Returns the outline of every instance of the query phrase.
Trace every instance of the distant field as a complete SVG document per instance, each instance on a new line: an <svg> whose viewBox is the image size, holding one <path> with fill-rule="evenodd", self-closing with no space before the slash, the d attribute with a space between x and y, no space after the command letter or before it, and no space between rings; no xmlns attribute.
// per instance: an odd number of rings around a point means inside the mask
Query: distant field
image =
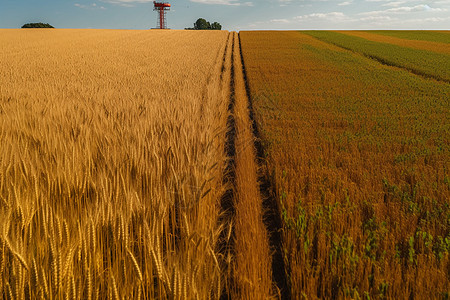
<svg viewBox="0 0 450 300"><path fill-rule="evenodd" d="M448 45L450 42L450 31L403 31L381 30L368 31L368 32L382 35L395 37L404 39L413 40L417 40L435 42L447 43Z"/></svg>
<svg viewBox="0 0 450 300"><path fill-rule="evenodd" d="M375 32L351 31L338 31L341 33L362 38L368 40L375 42L386 43L404 47L428 51L445 54L450 56L450 47L448 43L440 42L435 42L420 40L412 40L406 39L374 33Z"/></svg>
<svg viewBox="0 0 450 300"><path fill-rule="evenodd" d="M295 298L362 298L366 299L445 298L449 296L450 206L450 85L444 81L449 79L449 57L441 54L369 41L361 38L334 32L241 32L241 41L248 82L269 165L283 221L283 250L291 294ZM420 74L433 76L443 81L428 79L405 70L414 69ZM381 64L380 59L396 66L395 68Z"/></svg>
<svg viewBox="0 0 450 300"><path fill-rule="evenodd" d="M438 53L424 50L401 46L390 43L375 42L361 37L349 35L337 32L321 31L309 31L305 33L324 41L355 52L360 53L365 56L375 59L385 64L406 69L414 73L450 83L450 54ZM443 43L442 48L447 47Z"/></svg>

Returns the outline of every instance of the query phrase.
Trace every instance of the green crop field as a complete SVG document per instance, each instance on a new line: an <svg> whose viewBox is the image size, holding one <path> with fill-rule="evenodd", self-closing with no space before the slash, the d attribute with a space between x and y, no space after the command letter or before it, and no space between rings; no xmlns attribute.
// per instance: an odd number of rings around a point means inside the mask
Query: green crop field
<svg viewBox="0 0 450 300"><path fill-rule="evenodd" d="M415 49L384 43L369 41L359 37L351 36L336 32L322 31L309 31L305 33L321 40L355 52L360 53L367 57L375 59L385 64L407 69L416 74L444 81L450 82L450 55Z"/></svg>
<svg viewBox="0 0 450 300"><path fill-rule="evenodd" d="M449 44L450 42L450 32L434 31L403 31L381 30L366 31L368 32L374 33L382 35L396 37L404 39L413 40L417 40L435 42L439 42Z"/></svg>

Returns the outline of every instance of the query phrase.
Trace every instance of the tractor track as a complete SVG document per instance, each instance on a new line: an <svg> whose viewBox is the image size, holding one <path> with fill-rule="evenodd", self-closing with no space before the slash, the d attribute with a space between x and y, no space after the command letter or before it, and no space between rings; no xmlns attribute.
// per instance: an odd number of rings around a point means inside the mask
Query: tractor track
<svg viewBox="0 0 450 300"><path fill-rule="evenodd" d="M232 269L227 258L234 256L234 242L235 238L234 225L234 220L236 212L234 204L236 185L236 170L235 165L236 147L235 143L236 139L236 123L234 114L235 100L234 69L233 58L234 60L234 38L232 41L231 50L229 46L229 40L233 33L229 33L226 43L222 63L220 79L224 82L223 77L226 73L226 60L228 56L228 52L231 51L231 55L229 91L229 101L228 105L227 130L225 137L224 151L227 157L227 160L223 174L223 183L227 188L220 200L220 205L222 213L220 217L220 223L228 227L221 231L219 238L219 252L222 256L223 264L227 274L226 282L222 289L221 299L231 299L229 292L230 288L233 284L233 278Z"/></svg>
<svg viewBox="0 0 450 300"><path fill-rule="evenodd" d="M219 221L224 227L219 237L218 244L218 250L220 254L225 275L225 283L222 287L221 299L261 299L275 296L281 299L290 299L282 253L281 236L281 222L279 210L271 182L264 154L264 150L256 120L241 47L240 37L238 33L231 32L228 37L221 64L221 85L229 90L228 107L227 130L225 136L224 151L227 157L227 161L223 172L223 183L227 187L220 200L221 215ZM268 279L262 284L255 279L262 274ZM258 259L250 261L254 254ZM249 176L254 179L246 180ZM246 280L252 283L247 285ZM230 64L227 59L232 59ZM252 161L250 165L246 163Z"/></svg>
<svg viewBox="0 0 450 300"><path fill-rule="evenodd" d="M289 299L281 243L281 222L279 212L268 173L259 131L255 119L251 95L241 48L240 36L233 32L229 36L232 40L225 48L222 64L221 77L225 83L228 79L224 75L229 76L229 95L227 129L224 151L228 158L223 175L224 184L228 187L223 196L220 204L222 213L220 221L225 227L219 239L219 251L223 259L223 264L226 275L226 282L222 290L221 299L243 299L268 298L272 296L277 296L281 299ZM226 70L228 57L231 57L230 71Z"/></svg>

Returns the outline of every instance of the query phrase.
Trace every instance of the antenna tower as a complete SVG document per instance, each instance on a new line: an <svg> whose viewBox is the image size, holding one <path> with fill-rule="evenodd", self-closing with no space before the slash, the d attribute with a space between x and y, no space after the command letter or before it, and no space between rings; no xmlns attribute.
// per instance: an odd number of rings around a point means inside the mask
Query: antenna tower
<svg viewBox="0 0 450 300"><path fill-rule="evenodd" d="M157 27L155 28L160 29L167 29L166 14L166 12L170 10L171 5L167 2L158 2L154 1L154 8L153 10L158 12Z"/></svg>

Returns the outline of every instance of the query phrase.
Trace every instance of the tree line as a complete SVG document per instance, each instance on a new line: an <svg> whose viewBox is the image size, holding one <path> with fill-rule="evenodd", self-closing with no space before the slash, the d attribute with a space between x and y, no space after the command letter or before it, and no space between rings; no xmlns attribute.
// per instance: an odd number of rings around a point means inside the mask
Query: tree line
<svg viewBox="0 0 450 300"><path fill-rule="evenodd" d="M194 27L189 28L185 28L185 29L190 30L220 30L222 29L222 25L220 23L216 22L211 23L204 19L204 18L200 18L194 23Z"/></svg>
<svg viewBox="0 0 450 300"><path fill-rule="evenodd" d="M53 26L47 23L27 23L22 26L22 28L54 28Z"/></svg>

